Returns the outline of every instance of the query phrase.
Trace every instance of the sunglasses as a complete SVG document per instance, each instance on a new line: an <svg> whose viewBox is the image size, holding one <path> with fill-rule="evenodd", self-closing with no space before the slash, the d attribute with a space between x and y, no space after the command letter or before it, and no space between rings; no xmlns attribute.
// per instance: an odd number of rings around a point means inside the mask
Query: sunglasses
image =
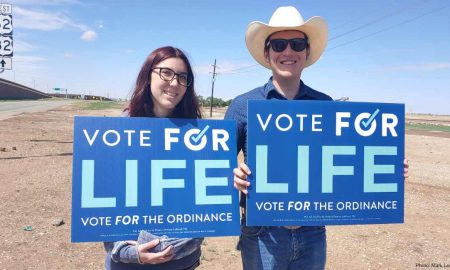
<svg viewBox="0 0 450 270"><path fill-rule="evenodd" d="M308 44L308 40L305 38L296 38L292 39L272 39L267 42L266 47L271 47L273 51L278 52L282 52L287 48L288 44L290 45L291 49L297 52L300 52L307 48Z"/></svg>
<svg viewBox="0 0 450 270"><path fill-rule="evenodd" d="M158 73L161 79L165 81L172 82L176 75L178 84L187 87L192 83L192 79L188 74L184 73L176 73L176 72L169 68L161 67L156 67L158 68L153 68L152 71L160 70L156 73Z"/></svg>

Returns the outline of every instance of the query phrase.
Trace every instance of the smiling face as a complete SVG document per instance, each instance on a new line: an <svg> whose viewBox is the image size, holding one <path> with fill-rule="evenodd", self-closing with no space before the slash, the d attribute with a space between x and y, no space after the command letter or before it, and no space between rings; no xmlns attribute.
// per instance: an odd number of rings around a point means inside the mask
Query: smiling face
<svg viewBox="0 0 450 270"><path fill-rule="evenodd" d="M186 91L187 87L179 84L178 81L178 77L176 76L170 81L162 80L159 73L163 71L157 68L168 68L172 70L178 74L186 74L188 73L186 65L182 59L173 57L162 61L156 65L151 73L151 81L150 85L151 93L153 104L153 111L156 117L168 117L173 111L177 105L182 99Z"/></svg>
<svg viewBox="0 0 450 270"><path fill-rule="evenodd" d="M266 61L270 64L273 75L273 79L278 81L285 80L294 80L299 81L301 73L305 65L309 50L309 47L300 52L295 52L289 44L284 51L280 52L276 52L271 48L267 49L265 54L266 58ZM305 34L299 31L292 31L283 31L277 32L271 35L270 39L284 39L305 38Z"/></svg>

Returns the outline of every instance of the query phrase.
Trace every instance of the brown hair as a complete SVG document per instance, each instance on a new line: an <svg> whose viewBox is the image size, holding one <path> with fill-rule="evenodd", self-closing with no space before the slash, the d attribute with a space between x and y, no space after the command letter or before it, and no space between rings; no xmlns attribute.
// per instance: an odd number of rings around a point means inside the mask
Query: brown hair
<svg viewBox="0 0 450 270"><path fill-rule="evenodd" d="M156 49L146 59L138 75L133 93L127 109L129 117L155 117L153 110L154 105L152 100L150 86L151 78L150 74L152 70L156 65L165 60L171 58L179 58L183 60L187 68L188 76L192 78L192 83L187 88L185 94L180 102L178 103L169 117L178 118L201 118L201 113L199 103L194 88L194 75L189 61L184 53L180 49L169 46Z"/></svg>

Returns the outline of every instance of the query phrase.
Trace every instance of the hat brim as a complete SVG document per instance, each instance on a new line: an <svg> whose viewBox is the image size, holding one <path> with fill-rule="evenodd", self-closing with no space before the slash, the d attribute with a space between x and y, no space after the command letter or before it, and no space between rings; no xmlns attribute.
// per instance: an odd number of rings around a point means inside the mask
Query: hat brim
<svg viewBox="0 0 450 270"><path fill-rule="evenodd" d="M258 63L267 68L270 69L270 65L266 60L264 54L264 43L267 37L276 32L290 30L301 31L307 35L310 46L310 51L309 56L305 64L305 67L310 66L318 60L326 48L328 35L327 24L321 17L312 17L302 25L293 27L273 27L261 22L257 21L250 23L247 29L245 39L247 48L253 57Z"/></svg>

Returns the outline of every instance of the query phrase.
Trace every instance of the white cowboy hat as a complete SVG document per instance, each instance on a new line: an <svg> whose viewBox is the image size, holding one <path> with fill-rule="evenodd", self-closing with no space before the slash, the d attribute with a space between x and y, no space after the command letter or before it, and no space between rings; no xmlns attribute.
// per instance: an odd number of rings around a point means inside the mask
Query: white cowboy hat
<svg viewBox="0 0 450 270"><path fill-rule="evenodd" d="M267 68L270 69L270 65L266 62L264 54L265 42L268 36L276 32L287 30L295 30L300 31L306 34L308 38L310 50L309 56L305 64L305 67L309 66L318 60L325 49L327 42L328 31L326 21L320 17L313 17L305 22L302 16L296 8L291 6L279 7L273 14L268 24L257 21L250 23L246 32L246 44L249 51L253 57L258 63Z"/></svg>

